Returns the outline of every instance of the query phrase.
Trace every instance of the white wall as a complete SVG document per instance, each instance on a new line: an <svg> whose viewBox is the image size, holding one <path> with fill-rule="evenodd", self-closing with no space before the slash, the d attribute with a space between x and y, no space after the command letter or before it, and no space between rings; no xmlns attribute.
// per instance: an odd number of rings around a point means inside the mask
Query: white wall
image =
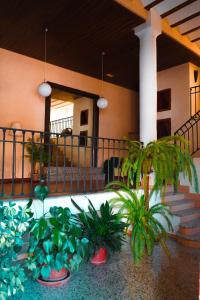
<svg viewBox="0 0 200 300"><path fill-rule="evenodd" d="M80 131L88 131L88 136L92 136L93 124L93 100L85 97L81 97L83 98L79 98L74 101L74 115L73 134L75 135L79 135L80 133ZM80 125L80 114L82 110L87 110L88 108L88 125Z"/></svg>
<svg viewBox="0 0 200 300"><path fill-rule="evenodd" d="M78 211L73 205L71 201L71 198L82 208L86 211L88 211L88 199L90 199L94 206L97 210L99 209L101 204L112 199L117 197L115 193L113 192L102 192L98 193L82 195L62 196L52 197L48 197L44 202L44 212L48 212L50 207L52 206L69 207L72 212L73 213L77 213ZM42 202L38 200L34 200L33 203L32 209L34 213L34 217L37 218L41 217L43 213L43 204ZM150 206L151 206L162 201L161 200L159 193L158 195L153 194L153 195L150 202ZM180 222L179 218L175 216L174 215L171 219L173 226L174 230L176 231ZM18 199L16 203L17 203L17 207L19 206L23 207L27 204L28 200L20 200ZM163 218L157 215L156 217L162 224L165 228L167 231L168 229L167 224ZM137 195L140 195L144 192L141 190L139 190ZM5 200L4 203L8 203ZM117 209L114 210L117 211Z"/></svg>
<svg viewBox="0 0 200 300"><path fill-rule="evenodd" d="M171 88L171 110L167 111L159 112L157 114L157 119L171 118L171 135L189 118L190 114L190 104L189 89L190 85L189 78L189 64L187 63L158 72L158 91L166 89Z"/></svg>
<svg viewBox="0 0 200 300"><path fill-rule="evenodd" d="M191 63L189 63L189 77L190 87L200 86L200 67L198 67ZM199 93L193 94L192 94L191 98L192 114L196 113L195 112L195 111L200 110L200 90L199 88L195 90L197 91L195 92L199 91ZM198 79L195 83L194 76L194 70L197 70L198 72ZM195 89L192 89L192 93L194 93ZM196 105L195 107L195 103L196 101Z"/></svg>

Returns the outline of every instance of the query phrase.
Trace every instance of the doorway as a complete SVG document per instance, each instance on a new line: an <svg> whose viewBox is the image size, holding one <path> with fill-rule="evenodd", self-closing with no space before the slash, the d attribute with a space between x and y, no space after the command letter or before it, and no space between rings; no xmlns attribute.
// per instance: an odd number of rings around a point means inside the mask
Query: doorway
<svg viewBox="0 0 200 300"><path fill-rule="evenodd" d="M80 135L82 131L87 131L88 136L93 136L98 137L99 125L99 110L97 106L98 95L93 94L49 82L52 88L52 94L48 97L46 97L45 104L45 121L44 128L45 132L57 133L61 134L65 132L70 132L74 135Z"/></svg>

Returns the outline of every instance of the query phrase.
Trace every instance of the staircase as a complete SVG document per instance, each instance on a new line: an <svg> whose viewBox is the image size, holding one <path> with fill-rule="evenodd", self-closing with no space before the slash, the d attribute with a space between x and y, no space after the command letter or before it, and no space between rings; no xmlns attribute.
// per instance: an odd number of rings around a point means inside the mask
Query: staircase
<svg viewBox="0 0 200 300"><path fill-rule="evenodd" d="M175 194L172 192L167 192L164 201L169 208L173 215L177 216L180 220L179 229L174 233L170 235L185 246L187 246L200 249L200 195L196 195L191 193L182 193L180 192Z"/></svg>
<svg viewBox="0 0 200 300"><path fill-rule="evenodd" d="M189 149L191 155L195 155L200 149L200 110L199 110L187 120L187 121L173 134L177 136L181 136L185 139L189 141L190 141Z"/></svg>
<svg viewBox="0 0 200 300"><path fill-rule="evenodd" d="M192 247L200 249L200 194L194 194L189 192L189 187L184 188L180 186L179 191L183 191L176 194L169 192L166 195L164 202L169 206L172 213L179 218L180 222L179 227L175 234L172 235L177 241L186 246ZM180 136L189 141L189 150L190 154L194 157L200 157L200 110L198 110L200 102L200 86L190 87L190 111L191 117L173 134L176 136ZM180 145L184 149L185 145ZM200 175L198 169L197 174Z"/></svg>
<svg viewBox="0 0 200 300"><path fill-rule="evenodd" d="M51 158L50 167L46 169L46 173L48 178L50 182L59 182L82 181L97 181L104 182L105 180L105 175L102 171L102 167L92 167L85 165L87 164L82 164L85 166L80 166L80 160L78 166L75 161L70 161L69 157L71 153L68 153L68 157L64 155L64 150L62 146L58 146L52 138L51 143Z"/></svg>
<svg viewBox="0 0 200 300"><path fill-rule="evenodd" d="M105 180L105 176L102 171L102 168L98 167L99 168L91 167L65 167L55 167L51 166L46 172L50 182L60 182L69 181L67 182L74 181L100 181L104 182Z"/></svg>

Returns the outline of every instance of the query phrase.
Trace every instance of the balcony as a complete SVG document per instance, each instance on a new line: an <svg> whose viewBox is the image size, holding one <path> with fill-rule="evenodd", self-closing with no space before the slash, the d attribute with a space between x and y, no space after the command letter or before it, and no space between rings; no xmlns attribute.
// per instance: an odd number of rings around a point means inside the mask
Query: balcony
<svg viewBox="0 0 200 300"><path fill-rule="evenodd" d="M58 120L51 121L49 126L51 134L52 133L61 133L67 128L68 128L72 129L73 127L73 116L70 116L70 117L58 119Z"/></svg>
<svg viewBox="0 0 200 300"><path fill-rule="evenodd" d="M127 141L125 140L104 138L87 136L73 135L69 133L48 132L0 127L0 198L11 197L17 198L33 196L34 188L42 178L48 187L51 195L75 194L101 191L105 188L106 184L116 179L120 179L120 173L121 159L127 154ZM61 127L56 127L60 131Z"/></svg>

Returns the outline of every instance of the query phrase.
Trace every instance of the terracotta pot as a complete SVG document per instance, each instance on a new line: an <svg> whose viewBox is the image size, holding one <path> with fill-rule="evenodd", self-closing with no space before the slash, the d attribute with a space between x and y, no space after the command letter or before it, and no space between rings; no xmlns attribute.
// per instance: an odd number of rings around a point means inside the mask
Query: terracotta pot
<svg viewBox="0 0 200 300"><path fill-rule="evenodd" d="M133 224L129 226L127 230L127 234L129 238L130 237L132 236L132 232L134 225Z"/></svg>
<svg viewBox="0 0 200 300"><path fill-rule="evenodd" d="M127 232L128 237L131 237L132 233L132 230L128 229Z"/></svg>
<svg viewBox="0 0 200 300"><path fill-rule="evenodd" d="M70 277L70 274L68 270L64 268L59 271L53 270L52 270L50 275L47 279L39 278L37 280L41 285L46 286L51 286L56 287L61 286L67 283Z"/></svg>
<svg viewBox="0 0 200 300"><path fill-rule="evenodd" d="M106 262L107 258L107 252L106 248L102 247L95 253L95 254L91 260L91 263L97 265L104 264Z"/></svg>

